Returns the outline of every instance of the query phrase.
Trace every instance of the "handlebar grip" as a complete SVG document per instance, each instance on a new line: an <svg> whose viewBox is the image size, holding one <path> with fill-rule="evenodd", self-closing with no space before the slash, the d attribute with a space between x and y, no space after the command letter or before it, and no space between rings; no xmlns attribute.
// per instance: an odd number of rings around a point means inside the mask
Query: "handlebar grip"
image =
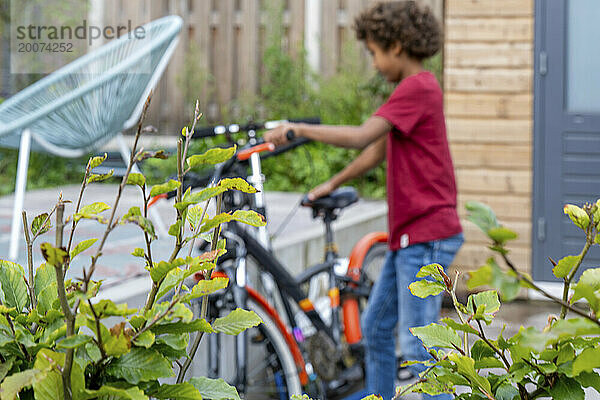
<svg viewBox="0 0 600 400"><path fill-rule="evenodd" d="M291 129L289 129L286 133L286 137L288 141L293 141L296 137L295 132Z"/></svg>
<svg viewBox="0 0 600 400"><path fill-rule="evenodd" d="M213 126L209 126L211 127L197 127L195 128L193 138L196 139L216 136L217 134L215 131L215 127Z"/></svg>

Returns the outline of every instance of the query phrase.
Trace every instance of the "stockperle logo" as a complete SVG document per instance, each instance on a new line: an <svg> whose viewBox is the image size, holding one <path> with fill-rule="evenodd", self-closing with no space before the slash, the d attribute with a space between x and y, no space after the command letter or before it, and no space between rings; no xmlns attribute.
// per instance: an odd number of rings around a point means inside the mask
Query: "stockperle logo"
<svg viewBox="0 0 600 400"><path fill-rule="evenodd" d="M99 0L10 0L10 72L17 74L43 74L50 73L113 40L119 39L130 41L136 46L143 46L145 41L150 40L144 26L145 21L140 21L144 15L152 15L149 9L150 2L146 0L111 1ZM145 73L149 71L150 65L144 68L145 62L131 69L131 73Z"/></svg>

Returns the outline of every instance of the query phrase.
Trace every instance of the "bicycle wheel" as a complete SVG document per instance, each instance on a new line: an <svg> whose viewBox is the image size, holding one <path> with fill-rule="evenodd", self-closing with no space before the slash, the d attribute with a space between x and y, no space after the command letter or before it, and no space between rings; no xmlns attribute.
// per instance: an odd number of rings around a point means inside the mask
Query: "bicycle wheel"
<svg viewBox="0 0 600 400"><path fill-rule="evenodd" d="M387 244L382 242L374 243L365 256L361 269L360 281L362 285L370 290L379 276L382 270L388 248ZM366 305L366 297L361 303L360 309L361 313Z"/></svg>
<svg viewBox="0 0 600 400"><path fill-rule="evenodd" d="M249 296L245 309L254 311L264 322L256 327L247 330L239 336L245 338L246 354L246 368L245 387L241 384L239 375L238 348L236 341L238 337L222 334L208 335L206 343L199 353L205 355L199 363L195 363L194 373L207 375L212 378L222 378L232 385L237 387L241 398L249 400L276 399L287 400L293 395L300 395L302 391L299 375L292 354L287 346L285 339L270 314L258 303ZM219 309L213 309L216 316L225 316L231 311L232 307L225 306L227 302L216 300ZM209 361L210 357L219 357L211 364L217 366L217 370L210 371Z"/></svg>

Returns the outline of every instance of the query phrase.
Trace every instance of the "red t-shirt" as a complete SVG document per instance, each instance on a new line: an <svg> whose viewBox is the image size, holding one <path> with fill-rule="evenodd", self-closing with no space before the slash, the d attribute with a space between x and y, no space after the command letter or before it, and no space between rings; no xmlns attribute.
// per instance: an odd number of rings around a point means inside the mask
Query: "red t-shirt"
<svg viewBox="0 0 600 400"><path fill-rule="evenodd" d="M418 74L407 77L400 82L388 100L373 114L387 119L393 127L388 135L387 144L387 183L389 246L391 250L396 250L413 244L446 238L462 231L456 208L456 186L453 165L449 149L444 118L442 92L434 75L427 70Z"/></svg>

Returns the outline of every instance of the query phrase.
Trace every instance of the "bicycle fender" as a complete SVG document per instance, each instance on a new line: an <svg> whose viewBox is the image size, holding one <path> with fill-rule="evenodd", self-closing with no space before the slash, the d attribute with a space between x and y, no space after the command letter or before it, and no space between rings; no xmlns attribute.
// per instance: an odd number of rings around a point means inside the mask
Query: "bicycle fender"
<svg viewBox="0 0 600 400"><path fill-rule="evenodd" d="M283 335L289 347L299 372L300 381L303 386L308 383L308 376L305 369L305 362L298 346L293 337L273 307L269 304L265 298L252 288L246 287L249 296L262 306L269 315L276 323L278 328Z"/></svg>
<svg viewBox="0 0 600 400"><path fill-rule="evenodd" d="M383 242L387 242L388 238L387 232L373 232L366 235L359 240L354 247L350 255L347 276L355 281L360 279L362 265L368 252L375 243ZM347 343L352 344L358 343L362 337L362 333L360 325L360 317L358 304L358 300L354 297L344 296L342 302L342 306L344 329L344 333Z"/></svg>

